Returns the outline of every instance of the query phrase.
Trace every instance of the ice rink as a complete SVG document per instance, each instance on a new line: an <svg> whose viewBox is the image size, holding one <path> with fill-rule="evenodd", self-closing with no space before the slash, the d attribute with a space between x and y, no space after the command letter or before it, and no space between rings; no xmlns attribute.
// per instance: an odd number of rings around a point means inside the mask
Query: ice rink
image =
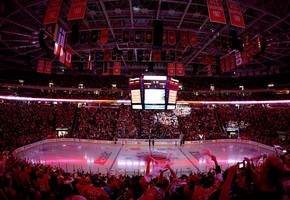
<svg viewBox="0 0 290 200"><path fill-rule="evenodd" d="M157 169L164 166L168 162L172 164L172 168L176 171L178 175L183 174L187 174L191 172L200 172L207 171L215 165L207 154L209 153L215 155L222 169L226 169L229 165L242 161L244 157L252 157L263 154L274 154L274 152L264 148L248 144L238 143L217 143L189 144L183 146L169 145L167 146L155 144L155 146L139 145L103 144L96 144L77 142L56 142L36 146L23 151L18 154L19 157L24 158L32 162L47 164L58 167L62 167L66 171L71 172L74 170L82 170L92 172L106 173L109 171L114 174L122 173L131 174L143 174L145 169L145 158L149 156L153 160L152 169Z"/></svg>

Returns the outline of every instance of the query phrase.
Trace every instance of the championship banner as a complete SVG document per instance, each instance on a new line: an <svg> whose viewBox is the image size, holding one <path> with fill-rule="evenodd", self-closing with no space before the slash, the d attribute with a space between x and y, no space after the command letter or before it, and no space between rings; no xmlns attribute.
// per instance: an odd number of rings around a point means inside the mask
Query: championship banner
<svg viewBox="0 0 290 200"><path fill-rule="evenodd" d="M136 43L140 43L142 39L142 31L138 30L136 31L135 32L135 41Z"/></svg>
<svg viewBox="0 0 290 200"><path fill-rule="evenodd" d="M65 64L67 67L71 67L71 63L72 53L73 53L72 49L67 46L66 49Z"/></svg>
<svg viewBox="0 0 290 200"><path fill-rule="evenodd" d="M123 41L124 43L128 43L130 40L130 32L128 30L124 30L126 31L123 31Z"/></svg>
<svg viewBox="0 0 290 200"><path fill-rule="evenodd" d="M152 43L152 31L148 30L146 31L145 32L145 39L146 43Z"/></svg>
<svg viewBox="0 0 290 200"><path fill-rule="evenodd" d="M113 75L120 75L121 73L121 62L114 62L113 65Z"/></svg>
<svg viewBox="0 0 290 200"><path fill-rule="evenodd" d="M50 61L46 61L45 64L45 69L44 73L49 74L51 74L52 70L52 62Z"/></svg>
<svg viewBox="0 0 290 200"><path fill-rule="evenodd" d="M161 59L161 54L160 50L154 50L154 61L159 62Z"/></svg>
<svg viewBox="0 0 290 200"><path fill-rule="evenodd" d="M108 39L108 31L106 28L105 30L101 30L100 37L100 43L103 44L107 43Z"/></svg>
<svg viewBox="0 0 290 200"><path fill-rule="evenodd" d="M189 35L190 40L190 44L193 46L196 46L197 44L197 39L196 32L190 32Z"/></svg>
<svg viewBox="0 0 290 200"><path fill-rule="evenodd" d="M221 0L207 0L208 11L209 13L210 20L211 22L215 22L219 23L226 24L226 21L224 12Z"/></svg>
<svg viewBox="0 0 290 200"><path fill-rule="evenodd" d="M71 0L71 4L70 9L68 15L68 20L70 20L83 19L86 11L87 5L87 0Z"/></svg>
<svg viewBox="0 0 290 200"><path fill-rule="evenodd" d="M180 31L179 35L180 33L179 37L180 36L179 40L180 38L180 45L185 46L189 45L188 44L188 32L184 31Z"/></svg>
<svg viewBox="0 0 290 200"><path fill-rule="evenodd" d="M111 63L109 62L103 62L102 76L103 75L109 75L110 73L110 67Z"/></svg>
<svg viewBox="0 0 290 200"><path fill-rule="evenodd" d="M45 64L45 60L39 59L38 58L37 71L39 73L44 73Z"/></svg>
<svg viewBox="0 0 290 200"><path fill-rule="evenodd" d="M49 4L48 5L44 19L43 25L51 24L52 23L56 23L58 19L59 14L62 2L62 0L50 0Z"/></svg>
<svg viewBox="0 0 290 200"><path fill-rule="evenodd" d="M167 44L167 32L165 31L163 31L163 38L162 42L163 46L165 44Z"/></svg>
<svg viewBox="0 0 290 200"><path fill-rule="evenodd" d="M184 68L184 64L180 63L177 63L176 66L176 76L184 76L185 74Z"/></svg>
<svg viewBox="0 0 290 200"><path fill-rule="evenodd" d="M175 31L168 31L168 44L173 45L177 44L176 43L176 38Z"/></svg>
<svg viewBox="0 0 290 200"><path fill-rule="evenodd" d="M110 61L112 56L112 52L109 50L105 50L104 53L104 60L109 61Z"/></svg>
<svg viewBox="0 0 290 200"><path fill-rule="evenodd" d="M175 76L175 64L173 63L169 63L167 64L168 70L168 76Z"/></svg>
<svg viewBox="0 0 290 200"><path fill-rule="evenodd" d="M227 2L227 5L229 13L231 25L243 28L245 28L245 24L243 16L240 8L240 4L236 2L234 2L230 1L232 2Z"/></svg>

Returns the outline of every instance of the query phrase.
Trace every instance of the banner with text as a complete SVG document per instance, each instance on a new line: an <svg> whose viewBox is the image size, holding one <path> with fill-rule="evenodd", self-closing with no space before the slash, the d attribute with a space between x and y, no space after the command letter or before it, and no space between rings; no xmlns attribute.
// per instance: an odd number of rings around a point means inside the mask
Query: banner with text
<svg viewBox="0 0 290 200"><path fill-rule="evenodd" d="M219 23L226 24L226 20L221 0L207 0L208 11L209 13L210 20L211 22L215 22Z"/></svg>
<svg viewBox="0 0 290 200"><path fill-rule="evenodd" d="M69 11L68 16L68 20L70 20L83 19L86 11L87 4L87 0L71 0L70 10Z"/></svg>
<svg viewBox="0 0 290 200"><path fill-rule="evenodd" d="M62 0L50 0L49 4L48 5L44 19L43 25L51 24L52 23L56 23L58 19L60 10L61 8Z"/></svg>
<svg viewBox="0 0 290 200"><path fill-rule="evenodd" d="M231 24L231 25L243 28L245 28L245 24L243 16L240 8L240 4L236 2L227 2L227 5L229 13Z"/></svg>

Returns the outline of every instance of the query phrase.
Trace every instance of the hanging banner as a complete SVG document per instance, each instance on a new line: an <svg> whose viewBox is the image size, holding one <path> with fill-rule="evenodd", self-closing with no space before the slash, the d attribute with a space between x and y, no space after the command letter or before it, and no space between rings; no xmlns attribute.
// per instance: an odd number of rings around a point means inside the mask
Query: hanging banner
<svg viewBox="0 0 290 200"><path fill-rule="evenodd" d="M189 33L190 37L189 35L190 39L190 43L192 46L196 46L197 44L197 39L196 32L191 32Z"/></svg>
<svg viewBox="0 0 290 200"><path fill-rule="evenodd" d="M236 68L235 54L236 53L232 53L229 55L230 59L230 70L235 70Z"/></svg>
<svg viewBox="0 0 290 200"><path fill-rule="evenodd" d="M208 64L207 67L207 74L208 76L212 76L213 74L212 66Z"/></svg>
<svg viewBox="0 0 290 200"><path fill-rule="evenodd" d="M167 64L168 70L168 76L175 76L175 64L173 63L169 63Z"/></svg>
<svg viewBox="0 0 290 200"><path fill-rule="evenodd" d="M121 73L121 62L114 62L113 65L113 75L120 75Z"/></svg>
<svg viewBox="0 0 290 200"><path fill-rule="evenodd" d="M52 23L56 23L58 19L59 14L62 2L62 0L50 0L49 4L48 5L44 19L43 25L51 24Z"/></svg>
<svg viewBox="0 0 290 200"><path fill-rule="evenodd" d="M53 31L57 34L54 35L55 45L54 50L54 54L58 56L59 56L62 49L62 52L65 46L66 34L66 33L63 28L57 25L55 27L55 31Z"/></svg>
<svg viewBox="0 0 290 200"><path fill-rule="evenodd" d="M100 43L103 44L107 43L108 39L108 30L106 29L102 30L101 29L100 38Z"/></svg>
<svg viewBox="0 0 290 200"><path fill-rule="evenodd" d="M226 71L225 64L225 59L223 58L224 59L220 59L220 63L221 73L227 72Z"/></svg>
<svg viewBox="0 0 290 200"><path fill-rule="evenodd" d="M71 63L72 53L73 53L72 49L67 46L66 49L65 64L67 67L71 67Z"/></svg>
<svg viewBox="0 0 290 200"><path fill-rule="evenodd" d="M227 5L229 13L231 25L243 28L245 28L245 24L243 16L240 8L240 4L238 2L234 2L230 1L232 2L227 2Z"/></svg>
<svg viewBox="0 0 290 200"><path fill-rule="evenodd" d="M148 30L146 31L145 32L145 39L146 43L152 43L152 31Z"/></svg>
<svg viewBox="0 0 290 200"><path fill-rule="evenodd" d="M228 54L225 58L225 72L227 72L231 70L231 66L230 57Z"/></svg>
<svg viewBox="0 0 290 200"><path fill-rule="evenodd" d="M163 37L162 44L167 44L167 32L165 31L163 31Z"/></svg>
<svg viewBox="0 0 290 200"><path fill-rule="evenodd" d="M123 41L124 43L128 43L130 40L130 32L128 30L124 30L126 31L123 31Z"/></svg>
<svg viewBox="0 0 290 200"><path fill-rule="evenodd" d="M236 50L235 53L236 66L238 67L242 65L243 63L242 55L240 51L238 50Z"/></svg>
<svg viewBox="0 0 290 200"><path fill-rule="evenodd" d="M37 70L38 73L44 73L45 64L45 60L41 59L38 59Z"/></svg>
<svg viewBox="0 0 290 200"><path fill-rule="evenodd" d="M243 63L243 64L247 64L249 61L249 56L247 51L243 51L241 52L241 56Z"/></svg>
<svg viewBox="0 0 290 200"><path fill-rule="evenodd" d="M219 23L226 24L226 20L221 0L207 0L208 11L210 19L211 22L215 22Z"/></svg>
<svg viewBox="0 0 290 200"><path fill-rule="evenodd" d="M185 46L187 46L189 42L188 41L188 32L184 31L180 31L179 35L180 33L179 37L180 36L179 40L180 38L180 45Z"/></svg>
<svg viewBox="0 0 290 200"><path fill-rule="evenodd" d="M53 41L55 41L56 42L59 29L59 27L58 23L56 23L54 29L53 37Z"/></svg>
<svg viewBox="0 0 290 200"><path fill-rule="evenodd" d="M168 44L173 45L177 44L176 43L176 38L175 31L168 31Z"/></svg>
<svg viewBox="0 0 290 200"><path fill-rule="evenodd" d="M70 20L83 19L86 11L87 5L87 0L71 0L70 10L69 11L68 16L68 20Z"/></svg>
<svg viewBox="0 0 290 200"><path fill-rule="evenodd" d="M184 64L180 63L177 63L176 66L176 76L184 76L185 75Z"/></svg>
<svg viewBox="0 0 290 200"><path fill-rule="evenodd" d="M105 50L104 53L104 60L109 61L112 59L112 54L111 50Z"/></svg>
<svg viewBox="0 0 290 200"><path fill-rule="evenodd" d="M88 60L87 67L87 69L92 70L93 70L93 61Z"/></svg>
<svg viewBox="0 0 290 200"><path fill-rule="evenodd" d="M64 48L61 48L59 58L59 62L63 63L64 65L65 61L65 53L63 49Z"/></svg>
<svg viewBox="0 0 290 200"><path fill-rule="evenodd" d="M56 43L55 44L54 49L54 53L57 57L58 56L60 55L61 47L61 46Z"/></svg>
<svg viewBox="0 0 290 200"><path fill-rule="evenodd" d="M159 62L161 59L161 54L160 50L154 50L154 60L155 62Z"/></svg>
<svg viewBox="0 0 290 200"><path fill-rule="evenodd" d="M44 73L49 74L51 74L52 70L52 62L50 61L46 61L45 64L45 69Z"/></svg>

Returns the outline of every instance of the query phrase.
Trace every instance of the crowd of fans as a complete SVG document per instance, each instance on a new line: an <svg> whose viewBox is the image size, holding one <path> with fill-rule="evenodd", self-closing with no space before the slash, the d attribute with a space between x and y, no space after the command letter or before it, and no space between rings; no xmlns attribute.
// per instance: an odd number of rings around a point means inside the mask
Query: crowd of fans
<svg viewBox="0 0 290 200"><path fill-rule="evenodd" d="M12 157L11 153L15 148L45 139L50 135L56 135L56 128L66 128L69 134L64 137L104 140L118 140L118 138L143 139L165 139L200 140L232 137L227 131L227 127L239 129L233 137L256 141L270 146L279 145L289 152L290 112L289 105L210 105L179 106L175 111L133 110L129 105L109 105L66 103L15 101L0 101L0 151L4 153L0 154L0 199L121 199L201 199L290 199L289 189L290 159L288 153L281 155L246 159L242 162L222 172L214 155L209 155L215 163L215 169L206 173L177 176L168 164L157 172L150 174L148 169L145 176L134 176L103 174L95 174L79 171L70 174L59 168L54 168L40 164L34 164ZM287 99L288 93L280 96L273 93L197 93L182 91L178 95L178 100L222 100ZM96 92L64 91L43 90L37 94L41 97L64 98L129 99L129 90L106 90ZM149 157L146 161L148 168L156 164ZM19 96L27 96L27 91L15 90ZM88 79L89 85L96 87L94 79ZM60 85L69 86L69 82L65 78ZM118 81L117 77L112 81ZM72 80L76 83L80 80ZM245 166L240 168L241 163ZM201 89L195 85L194 88ZM192 84L189 80L188 85Z"/></svg>
<svg viewBox="0 0 290 200"><path fill-rule="evenodd" d="M102 105L69 103L9 101L2 101L0 104L0 123L1 151L8 147L12 150L18 147L47 138L48 135L55 134L57 128L66 128L68 131L67 137L104 140L112 140L120 138L136 139L146 139L150 138L163 139L179 139L182 135L184 140L194 140L224 138L229 138L227 127L239 129L233 137L252 140L272 146L276 144L287 146L287 141L289 144L290 118L290 108L286 105L282 106L256 105L222 105L214 106L210 105L204 106L199 105L191 106L177 106L177 110L134 110L128 105Z"/></svg>
<svg viewBox="0 0 290 200"><path fill-rule="evenodd" d="M156 160L149 157L145 158L146 168L145 175L131 176L119 174L119 175L83 172L84 171L75 171L69 174L60 168L48 165L34 164L15 158L7 153L3 153L0 157L0 199L6 200L15 199L38 200L42 199L53 200L74 200L99 199L108 200L112 199L125 200L196 200L225 200L229 199L278 200L288 200L290 197L290 155L263 155L251 158L245 157L243 161L233 165L224 171L222 171L218 163L218 159L214 155L208 154L213 162L213 168L207 172L201 173L184 174L178 177L172 168L170 162L158 168Z"/></svg>

